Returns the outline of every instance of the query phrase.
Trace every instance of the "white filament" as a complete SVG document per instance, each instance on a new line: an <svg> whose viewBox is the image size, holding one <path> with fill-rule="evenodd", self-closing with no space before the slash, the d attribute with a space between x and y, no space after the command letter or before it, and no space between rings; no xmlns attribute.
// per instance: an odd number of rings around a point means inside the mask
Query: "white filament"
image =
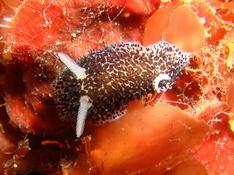
<svg viewBox="0 0 234 175"><path fill-rule="evenodd" d="M85 74L86 69L84 68L83 68L77 64L76 63L73 59L70 58L67 54L60 52L57 54L60 60L66 65L68 69L76 75L77 79L82 79L86 78L86 72Z"/></svg>
<svg viewBox="0 0 234 175"><path fill-rule="evenodd" d="M89 109L92 105L92 104L89 97L87 96L81 96L80 99L80 103L79 110L77 116L76 131L76 135L78 139L82 134L84 130L85 122L87 117L87 113Z"/></svg>
<svg viewBox="0 0 234 175"><path fill-rule="evenodd" d="M3 20L7 22L13 22L14 20L14 18L8 17L4 17Z"/></svg>

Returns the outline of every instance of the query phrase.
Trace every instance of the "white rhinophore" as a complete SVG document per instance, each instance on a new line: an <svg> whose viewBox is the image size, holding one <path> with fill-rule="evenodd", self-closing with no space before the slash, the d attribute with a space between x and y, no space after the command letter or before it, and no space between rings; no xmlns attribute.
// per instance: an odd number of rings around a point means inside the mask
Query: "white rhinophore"
<svg viewBox="0 0 234 175"><path fill-rule="evenodd" d="M86 78L86 72L85 74L86 69L81 67L82 66L80 66L71 58L66 54L61 52L58 52L57 54L60 60L66 65L68 69L76 75L77 79L82 79Z"/></svg>
<svg viewBox="0 0 234 175"><path fill-rule="evenodd" d="M85 123L87 116L87 114L89 109L92 105L90 98L87 96L81 96L80 99L80 104L77 116L76 127L76 135L78 139L82 134L84 130Z"/></svg>

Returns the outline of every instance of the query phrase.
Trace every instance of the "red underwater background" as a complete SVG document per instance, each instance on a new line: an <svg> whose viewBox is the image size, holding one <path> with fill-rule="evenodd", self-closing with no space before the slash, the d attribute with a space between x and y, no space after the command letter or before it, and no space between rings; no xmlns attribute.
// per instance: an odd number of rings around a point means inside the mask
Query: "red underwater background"
<svg viewBox="0 0 234 175"><path fill-rule="evenodd" d="M234 2L230 0L210 0L204 1L184 0L58 0L0 0L0 152L0 174L24 174L89 175L189 175L232 175L234 171L234 34ZM79 140L75 136L75 132L69 123L65 123L58 118L55 108L51 102L52 94L51 83L61 68L45 53L63 51L76 60L94 50L99 50L111 44L129 41L137 41L146 46L161 40L166 40L193 54L190 66L186 68L183 74L172 89L163 94L154 95L150 94L142 100L130 102L127 114L117 121L100 126L87 125L83 135Z"/></svg>

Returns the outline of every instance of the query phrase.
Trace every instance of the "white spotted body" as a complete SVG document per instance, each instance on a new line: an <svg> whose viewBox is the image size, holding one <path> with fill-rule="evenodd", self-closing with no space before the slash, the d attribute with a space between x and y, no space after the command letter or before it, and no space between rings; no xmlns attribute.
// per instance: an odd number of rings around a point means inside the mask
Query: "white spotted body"
<svg viewBox="0 0 234 175"><path fill-rule="evenodd" d="M55 101L56 102L59 114L64 120L70 120L77 118L76 132L78 137L83 133L84 123L86 119L94 123L99 124L112 121L124 114L125 108L129 101L140 98L150 93L161 93L172 87L176 78L180 75L181 71L189 62L190 54L182 51L174 45L164 41L162 41L147 47L145 47L140 44L134 42L130 42L117 45L113 45L96 52L92 52L86 56L83 57L76 63L66 55L62 53L58 53L58 57L67 67L58 77L54 83Z"/></svg>

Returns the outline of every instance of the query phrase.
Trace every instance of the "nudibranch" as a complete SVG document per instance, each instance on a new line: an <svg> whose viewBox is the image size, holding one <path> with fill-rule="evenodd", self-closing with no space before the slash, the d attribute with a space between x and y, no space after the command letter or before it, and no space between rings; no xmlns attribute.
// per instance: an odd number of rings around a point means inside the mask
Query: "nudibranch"
<svg viewBox="0 0 234 175"><path fill-rule="evenodd" d="M56 53L56 57L66 66L53 83L55 103L56 103L59 115L63 119L76 119L76 136L79 137L82 135L84 128L86 119L96 124L101 124L115 120L122 116L126 111L126 107L129 101L136 99L140 99L150 93L161 93L172 87L177 77L181 74L181 70L185 68L188 64L191 56L191 54L183 51L174 45L165 41L161 41L146 47L136 42L129 42L120 44L112 45L101 50L92 52L87 55L82 57L76 62L66 54L61 52Z"/></svg>

